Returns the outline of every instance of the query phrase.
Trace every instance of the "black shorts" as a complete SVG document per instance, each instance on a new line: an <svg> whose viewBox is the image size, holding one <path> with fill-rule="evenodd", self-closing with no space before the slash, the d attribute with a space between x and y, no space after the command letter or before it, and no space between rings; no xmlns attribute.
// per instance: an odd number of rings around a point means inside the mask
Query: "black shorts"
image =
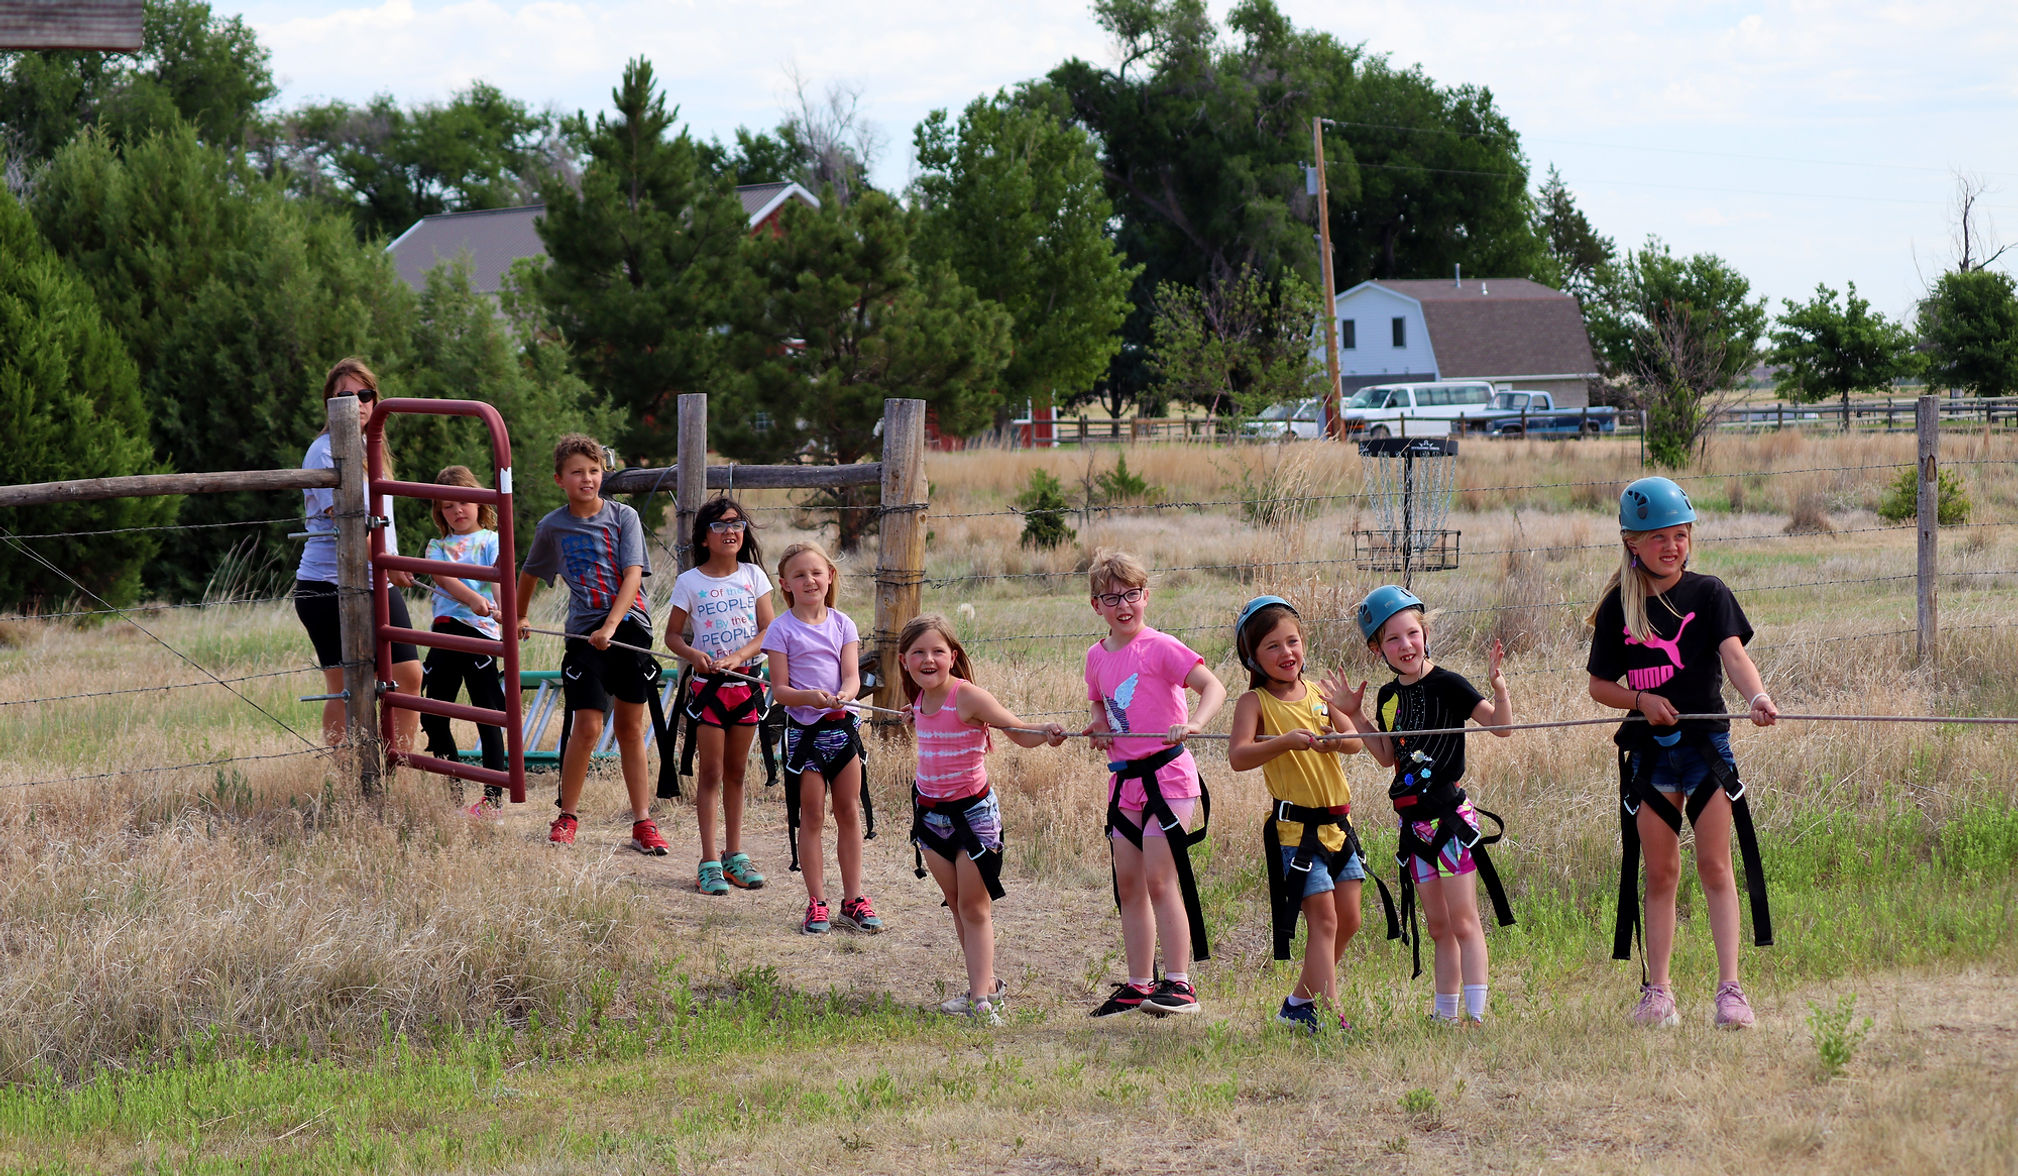
<svg viewBox="0 0 2018 1176"><path fill-rule="evenodd" d="M293 596L296 611L314 646L319 666L326 668L339 667L342 660L337 584L324 581L297 580ZM404 595L397 588L389 590L390 624L402 628L411 628L411 621ZM416 645L407 642L393 642L391 660L394 664L420 661Z"/></svg>
<svg viewBox="0 0 2018 1176"><path fill-rule="evenodd" d="M612 698L625 703L646 704L661 679L661 669L655 657L614 647L598 651L586 638L568 638L562 664L563 692L568 710L602 712ZM613 640L650 649L653 637L649 627L628 616L615 632Z"/></svg>

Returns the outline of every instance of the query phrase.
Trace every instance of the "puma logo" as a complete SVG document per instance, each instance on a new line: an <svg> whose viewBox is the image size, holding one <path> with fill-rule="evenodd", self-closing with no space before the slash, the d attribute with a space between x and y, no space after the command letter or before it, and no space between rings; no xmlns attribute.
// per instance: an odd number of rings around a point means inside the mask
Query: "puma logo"
<svg viewBox="0 0 2018 1176"><path fill-rule="evenodd" d="M1679 642L1688 625L1697 614L1693 611L1683 616L1674 639L1665 639L1655 636L1645 641L1640 640L1627 628L1624 643L1661 650L1672 664L1629 670L1626 676L1628 686L1637 691L1654 689L1668 682L1684 664L1679 651Z"/></svg>

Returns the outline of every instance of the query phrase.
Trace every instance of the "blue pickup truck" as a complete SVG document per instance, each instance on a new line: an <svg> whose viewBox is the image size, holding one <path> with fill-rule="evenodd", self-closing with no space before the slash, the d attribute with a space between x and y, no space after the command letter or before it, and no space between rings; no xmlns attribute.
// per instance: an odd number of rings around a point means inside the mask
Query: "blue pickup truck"
<svg viewBox="0 0 2018 1176"><path fill-rule="evenodd" d="M1616 432L1618 411L1612 407L1557 408L1550 393L1545 390L1496 390L1485 408L1468 412L1459 419L1464 433L1489 436L1557 436L1596 435Z"/></svg>

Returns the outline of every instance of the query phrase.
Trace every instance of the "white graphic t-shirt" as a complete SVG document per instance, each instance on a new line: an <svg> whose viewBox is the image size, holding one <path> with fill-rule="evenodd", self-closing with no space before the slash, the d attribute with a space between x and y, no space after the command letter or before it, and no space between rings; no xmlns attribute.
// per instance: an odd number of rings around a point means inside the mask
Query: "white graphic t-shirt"
<svg viewBox="0 0 2018 1176"><path fill-rule="evenodd" d="M719 578L705 574L698 566L680 574L671 590L671 605L688 613L691 632L690 643L708 657L723 657L751 643L758 635L757 602L773 589L762 567L742 562L730 576Z"/></svg>

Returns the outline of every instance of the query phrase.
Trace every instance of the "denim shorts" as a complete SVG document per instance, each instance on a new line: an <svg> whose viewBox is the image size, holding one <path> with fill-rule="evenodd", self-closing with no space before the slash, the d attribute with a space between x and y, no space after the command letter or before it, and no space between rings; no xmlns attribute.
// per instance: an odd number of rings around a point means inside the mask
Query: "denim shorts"
<svg viewBox="0 0 2018 1176"><path fill-rule="evenodd" d="M1353 854L1347 860L1335 879L1320 860L1314 858L1305 880L1301 897L1306 898L1335 891L1337 882L1363 881L1366 876L1363 862L1358 854ZM1283 845L1278 848L1285 879L1293 880L1297 875L1293 862L1298 848L1293 845Z"/></svg>
<svg viewBox="0 0 2018 1176"><path fill-rule="evenodd" d="M1672 747L1656 746L1649 751L1632 753L1627 770L1636 778L1641 770L1640 760L1643 755L1651 756L1650 784L1654 789L1663 793L1689 795L1707 785L1714 785L1714 777L1709 763L1704 759L1700 749L1685 739ZM1727 733L1707 733L1711 745L1732 770L1736 769Z"/></svg>

